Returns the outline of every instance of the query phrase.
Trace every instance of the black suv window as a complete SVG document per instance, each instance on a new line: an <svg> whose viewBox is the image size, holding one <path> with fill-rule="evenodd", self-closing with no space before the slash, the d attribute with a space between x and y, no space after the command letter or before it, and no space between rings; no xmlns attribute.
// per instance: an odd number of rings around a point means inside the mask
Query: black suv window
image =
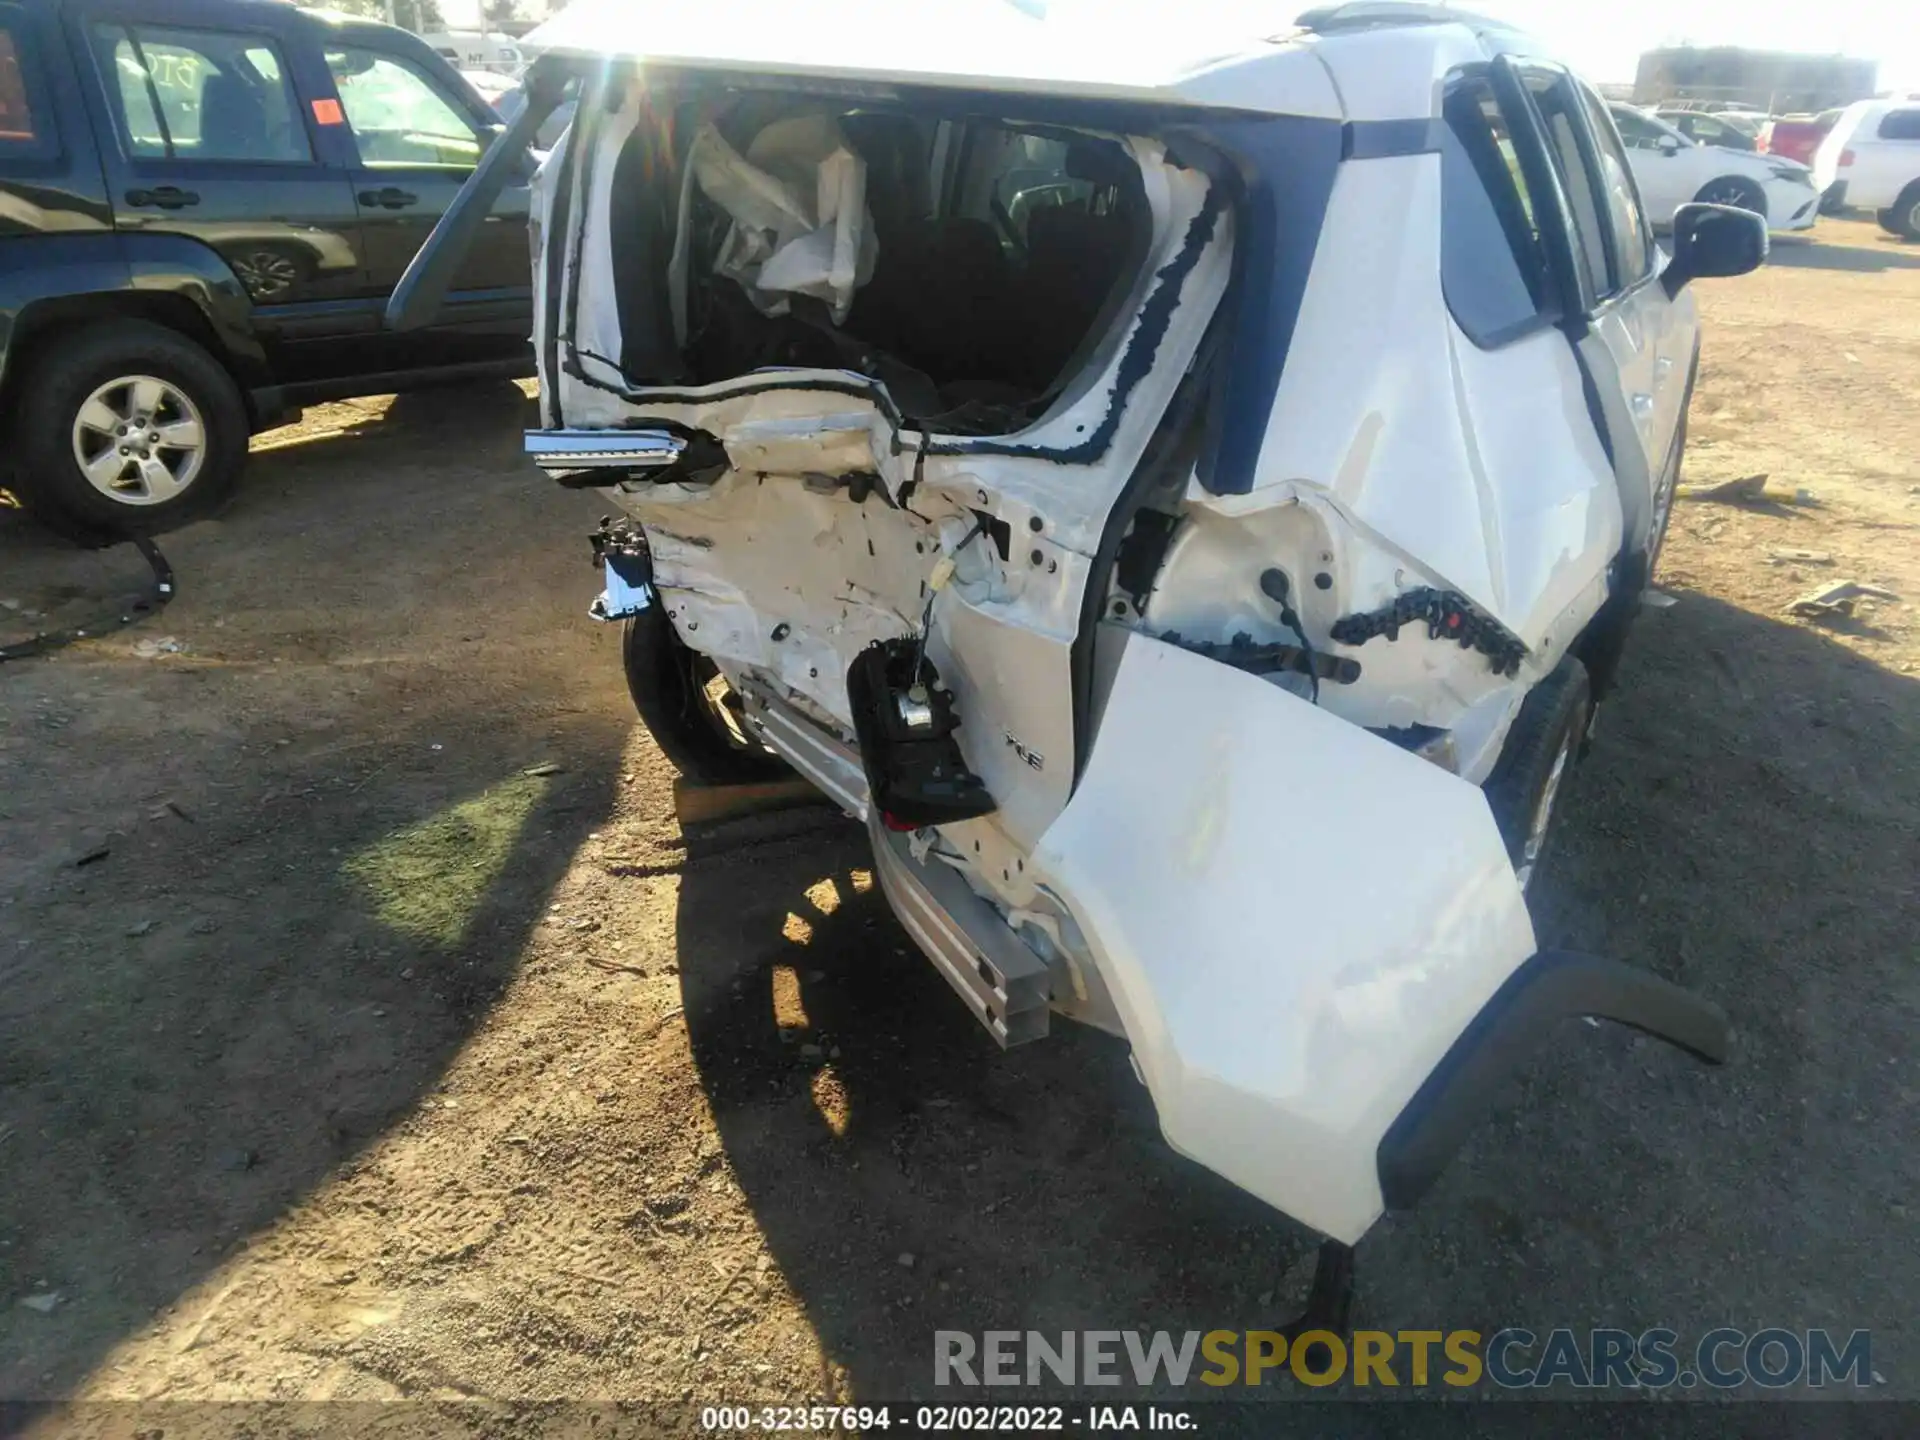
<svg viewBox="0 0 1920 1440"><path fill-rule="evenodd" d="M1920 109L1893 110L1883 117L1878 130L1878 138L1890 140L1920 140Z"/></svg>
<svg viewBox="0 0 1920 1440"><path fill-rule="evenodd" d="M0 6L0 157L42 159L51 157L58 152L51 119L35 65L25 16L12 6Z"/></svg>
<svg viewBox="0 0 1920 1440"><path fill-rule="evenodd" d="M400 58L369 49L345 47L327 50L326 60L333 75L348 126L356 141L363 164L374 167L473 169L486 143L475 124L429 80Z"/></svg>
<svg viewBox="0 0 1920 1440"><path fill-rule="evenodd" d="M1444 295L1457 324L1478 345L1488 348L1518 337L1539 322L1547 291L1547 264L1536 218L1537 208L1516 158L1511 127L1490 81L1484 75L1458 77L1450 82L1443 102L1441 270Z"/></svg>
<svg viewBox="0 0 1920 1440"><path fill-rule="evenodd" d="M251 35L96 22L91 29L96 60L119 112L122 141L131 157L212 162L309 162L313 156L280 53L267 38Z"/></svg>

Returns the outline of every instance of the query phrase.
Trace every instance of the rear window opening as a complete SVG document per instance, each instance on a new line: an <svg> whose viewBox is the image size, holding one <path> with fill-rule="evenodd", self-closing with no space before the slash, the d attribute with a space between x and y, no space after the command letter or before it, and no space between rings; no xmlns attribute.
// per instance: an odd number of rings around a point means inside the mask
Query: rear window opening
<svg viewBox="0 0 1920 1440"><path fill-rule="evenodd" d="M849 108L819 99L748 94L681 103L667 120L646 114L625 143L614 177L608 223L622 338L621 369L633 385L705 384L776 366L852 370L883 383L900 414L929 429L975 435L1014 433L1039 419L1083 366L1114 321L1146 259L1153 227L1138 165L1123 143L1110 136L989 118L939 116L892 108Z"/></svg>

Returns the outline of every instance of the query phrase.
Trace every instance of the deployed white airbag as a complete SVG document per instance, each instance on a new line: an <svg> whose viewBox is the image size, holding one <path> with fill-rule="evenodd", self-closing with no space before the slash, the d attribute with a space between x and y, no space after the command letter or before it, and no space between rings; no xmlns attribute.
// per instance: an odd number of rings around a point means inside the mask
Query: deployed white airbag
<svg viewBox="0 0 1920 1440"><path fill-rule="evenodd" d="M688 155L691 180L733 219L712 269L737 281L764 314L785 314L790 294L809 295L829 303L835 323L844 323L856 288L871 277L877 251L866 206L866 164L846 143L836 122L828 115L807 115L776 121L758 132L743 157L710 122L700 127ZM675 278L674 310L684 340L684 295L690 216L683 202L671 273Z"/></svg>
<svg viewBox="0 0 1920 1440"><path fill-rule="evenodd" d="M1082 782L1033 855L1043 882L1069 906L1094 952L1172 1146L1310 1226L1352 1244L1383 1211L1375 1154L1381 1137L1472 1017L1536 946L1509 857L1479 789L1255 676L1138 634L1129 637Z"/></svg>

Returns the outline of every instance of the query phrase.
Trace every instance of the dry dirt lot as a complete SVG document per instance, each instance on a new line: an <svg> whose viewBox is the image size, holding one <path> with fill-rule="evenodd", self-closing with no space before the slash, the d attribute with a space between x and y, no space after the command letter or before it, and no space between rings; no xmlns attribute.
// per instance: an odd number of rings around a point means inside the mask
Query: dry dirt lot
<svg viewBox="0 0 1920 1440"><path fill-rule="evenodd" d="M166 540L182 593L159 617L44 660L0 666L0 1398L898 1398L928 1393L934 1328L1260 1328L1296 1304L1311 1237L1165 1149L1120 1044L1081 1032L1002 1056L915 953L871 886L861 834L830 809L802 809L682 834L665 765L625 700L614 633L586 621L593 500L556 491L519 462L523 392L506 386L332 406L263 441L233 509ZM1643 616L1619 695L1577 780L1539 910L1543 942L1622 956L1714 996L1736 1019L1737 1061L1714 1073L1616 1030L1573 1025L1528 1068L1419 1212L1384 1222L1360 1248L1358 1323L1387 1329L1573 1325L1869 1328L1885 1392L1920 1399L1916 1002L1920 1000L1920 250L1835 220L1752 278L1700 286L1708 332L1689 479L1771 472L1817 505L1681 505L1660 582L1678 603ZM133 588L142 570L129 550L82 556L0 513L0 624L18 632ZM1787 618L1787 602L1826 577L1872 581L1901 595L1837 626ZM1774 548L1827 552L1831 565L1769 563Z"/></svg>

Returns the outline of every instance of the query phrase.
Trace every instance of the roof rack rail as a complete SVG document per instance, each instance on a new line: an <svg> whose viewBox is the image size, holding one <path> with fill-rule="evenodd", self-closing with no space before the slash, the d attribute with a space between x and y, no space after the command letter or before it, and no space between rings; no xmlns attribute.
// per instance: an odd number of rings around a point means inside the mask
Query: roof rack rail
<svg viewBox="0 0 1920 1440"><path fill-rule="evenodd" d="M1347 0L1347 2L1315 7L1300 14L1295 23L1300 29L1319 34L1383 27L1455 23L1479 28L1498 24L1487 17L1441 4L1419 3L1415 0Z"/></svg>

